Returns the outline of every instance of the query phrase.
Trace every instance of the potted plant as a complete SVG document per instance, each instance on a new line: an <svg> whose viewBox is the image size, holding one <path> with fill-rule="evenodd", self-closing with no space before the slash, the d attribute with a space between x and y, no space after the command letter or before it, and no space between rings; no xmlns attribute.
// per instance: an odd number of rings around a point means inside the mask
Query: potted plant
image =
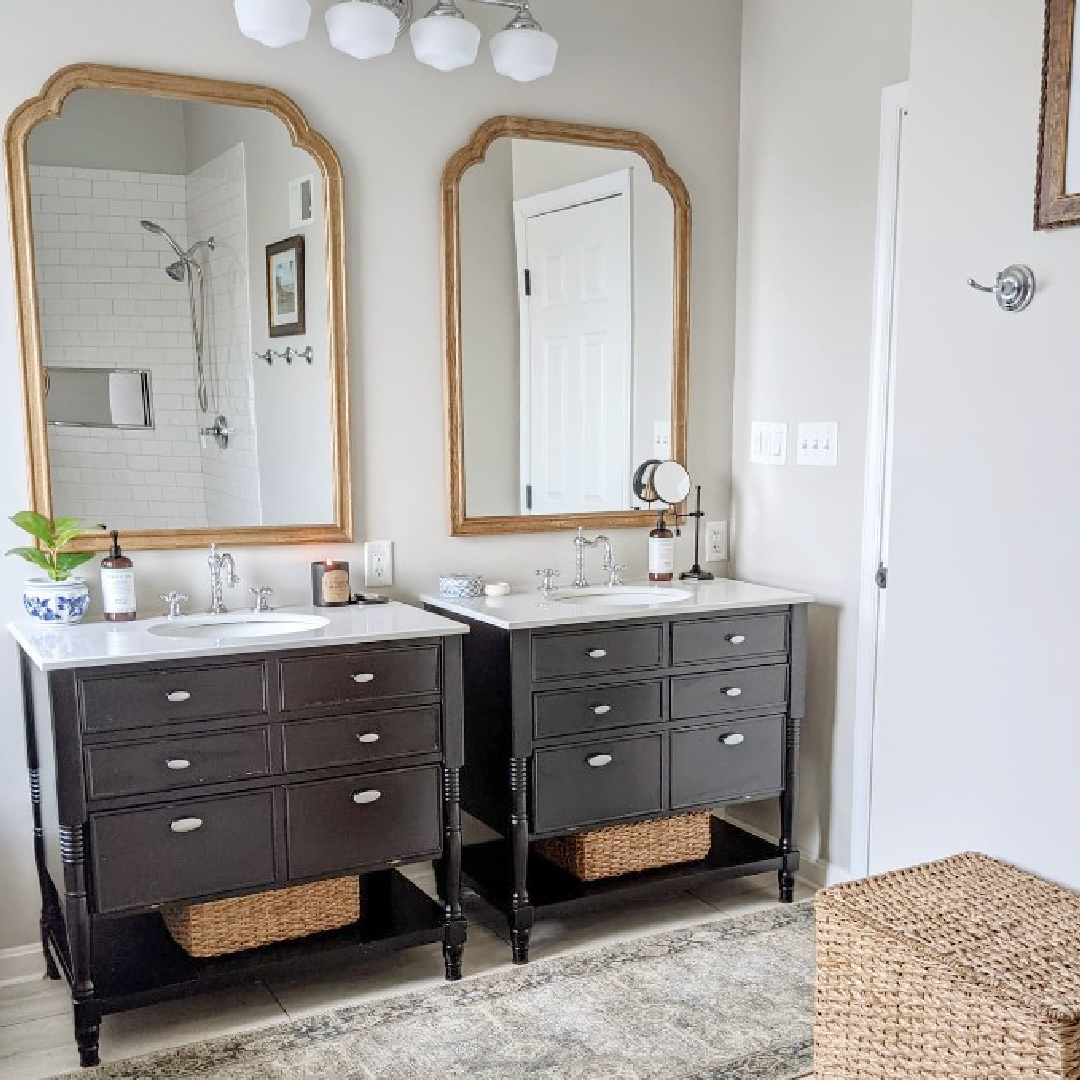
<svg viewBox="0 0 1080 1080"><path fill-rule="evenodd" d="M80 519L59 517L53 520L33 511L22 511L11 516L10 520L37 540L38 547L14 547L5 554L18 556L45 571L47 576L28 579L24 587L23 600L26 611L33 618L43 622L61 624L77 623L84 617L89 604L89 591L85 580L72 576L72 571L92 558L92 552L66 552L61 550L85 531L105 528L101 525L87 526Z"/></svg>

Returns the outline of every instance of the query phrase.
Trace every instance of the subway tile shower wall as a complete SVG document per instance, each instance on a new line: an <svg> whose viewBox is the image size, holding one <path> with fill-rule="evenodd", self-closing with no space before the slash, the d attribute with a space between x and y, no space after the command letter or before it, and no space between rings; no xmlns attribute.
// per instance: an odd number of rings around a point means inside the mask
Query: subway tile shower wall
<svg viewBox="0 0 1080 1080"><path fill-rule="evenodd" d="M242 147L235 147L189 176L31 165L30 173L43 354L46 366L132 368L151 372L155 428L134 430L48 426L55 512L102 521L117 529L192 527L230 524L244 514L248 523L260 523L252 405L246 226ZM199 413L196 397L195 362L187 283L170 281L164 270L176 257L164 239L140 228L143 217L156 221L185 246L216 231L221 236L207 273L205 362L212 392L209 413ZM199 428L212 425L215 413L230 413L238 437L224 453L210 440L200 444ZM223 198L217 209L211 205L213 189Z"/></svg>

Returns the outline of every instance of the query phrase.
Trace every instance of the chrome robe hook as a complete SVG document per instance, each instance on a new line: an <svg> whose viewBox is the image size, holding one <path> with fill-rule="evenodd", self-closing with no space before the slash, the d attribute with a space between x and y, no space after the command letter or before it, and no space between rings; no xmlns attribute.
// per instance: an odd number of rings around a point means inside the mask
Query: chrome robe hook
<svg viewBox="0 0 1080 1080"><path fill-rule="evenodd" d="M1035 294L1036 286L1034 274L1030 268L1021 264L1012 264L997 274L994 286L983 286L970 277L967 282L970 287L980 291L993 294L1002 310L1009 312L1022 311L1029 305Z"/></svg>

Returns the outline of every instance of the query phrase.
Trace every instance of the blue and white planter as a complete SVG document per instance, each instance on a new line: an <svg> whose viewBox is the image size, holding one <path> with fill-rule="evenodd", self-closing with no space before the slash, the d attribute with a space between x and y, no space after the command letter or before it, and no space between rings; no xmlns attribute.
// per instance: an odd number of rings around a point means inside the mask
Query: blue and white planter
<svg viewBox="0 0 1080 1080"><path fill-rule="evenodd" d="M24 585L23 599L24 607L30 617L42 623L54 625L74 624L80 622L88 610L90 597L88 586L83 579L74 577L60 583L46 578L30 578Z"/></svg>

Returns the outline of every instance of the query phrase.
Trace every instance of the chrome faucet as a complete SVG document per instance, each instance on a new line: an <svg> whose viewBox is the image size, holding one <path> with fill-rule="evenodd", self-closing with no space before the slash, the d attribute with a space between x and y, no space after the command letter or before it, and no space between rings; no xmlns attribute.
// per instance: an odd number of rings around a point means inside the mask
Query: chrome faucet
<svg viewBox="0 0 1080 1080"><path fill-rule="evenodd" d="M584 572L584 551L586 547L604 547L603 570L609 575L608 586L617 586L622 584L617 574L626 567L615 564L611 542L604 534L598 534L592 541L585 538L583 528L579 527L574 539L575 551L575 577L570 586L576 588L585 588L589 585Z"/></svg>
<svg viewBox="0 0 1080 1080"><path fill-rule="evenodd" d="M236 573L234 561L231 554L217 551L216 545L212 544L210 550L208 561L210 572L211 594L211 605L208 611L212 614L223 614L226 610L223 599L223 585L233 588L239 584L240 579ZM227 571L227 576L223 579L222 575L223 571Z"/></svg>

